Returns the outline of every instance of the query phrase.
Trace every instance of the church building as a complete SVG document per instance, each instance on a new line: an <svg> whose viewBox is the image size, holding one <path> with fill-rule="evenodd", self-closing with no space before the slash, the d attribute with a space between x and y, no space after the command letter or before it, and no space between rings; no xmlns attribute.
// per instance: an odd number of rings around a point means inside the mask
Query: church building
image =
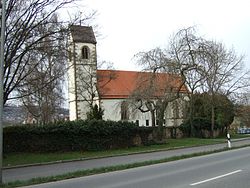
<svg viewBox="0 0 250 188"><path fill-rule="evenodd" d="M185 109L186 103L185 97L188 91L186 87L182 83L181 78L177 75L172 75L164 73L158 73L154 74L149 72L125 71L121 70L97 70L97 55L96 46L97 42L92 27L84 26L77 26L75 25L70 27L70 34L68 38L69 48L68 62L69 92L69 106L70 120L86 119L91 106L97 105L104 110L103 120L107 120L120 121L118 120L135 122L140 126L148 126L157 125L157 109L154 109L155 107L167 93L169 90L169 96L175 96L174 92L178 90L181 95L168 103L164 115L164 126L176 126L180 125L185 117Z"/></svg>

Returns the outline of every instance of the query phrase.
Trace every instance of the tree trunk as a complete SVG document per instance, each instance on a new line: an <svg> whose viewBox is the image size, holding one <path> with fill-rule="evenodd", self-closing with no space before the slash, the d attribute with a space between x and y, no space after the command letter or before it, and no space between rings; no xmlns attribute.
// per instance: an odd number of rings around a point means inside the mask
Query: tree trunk
<svg viewBox="0 0 250 188"><path fill-rule="evenodd" d="M155 127L155 110L151 110L150 113L151 111L151 117L152 123L152 127Z"/></svg>
<svg viewBox="0 0 250 188"><path fill-rule="evenodd" d="M194 114L194 107L193 96L191 96L190 99L190 137L194 137L195 136L194 133L193 121L194 117L193 118Z"/></svg>
<svg viewBox="0 0 250 188"><path fill-rule="evenodd" d="M214 138L214 132L215 118L215 112L214 105L212 102L212 107L211 111L212 109L211 116L211 138Z"/></svg>
<svg viewBox="0 0 250 188"><path fill-rule="evenodd" d="M160 107L157 114L158 124L158 128L157 130L158 134L157 136L159 141L162 141L163 139L164 134L163 131L164 131L163 126L164 122L165 110L167 106L167 105L166 101L164 104L164 101L161 107Z"/></svg>

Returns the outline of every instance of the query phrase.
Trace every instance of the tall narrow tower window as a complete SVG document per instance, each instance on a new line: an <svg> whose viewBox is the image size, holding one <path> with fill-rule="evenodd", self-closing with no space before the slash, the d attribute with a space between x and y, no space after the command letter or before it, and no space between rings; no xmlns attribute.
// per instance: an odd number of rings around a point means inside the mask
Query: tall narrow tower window
<svg viewBox="0 0 250 188"><path fill-rule="evenodd" d="M69 61L72 61L72 55L71 48L68 52L68 55Z"/></svg>
<svg viewBox="0 0 250 188"><path fill-rule="evenodd" d="M82 59L89 59L89 48L86 46L85 45L82 49Z"/></svg>

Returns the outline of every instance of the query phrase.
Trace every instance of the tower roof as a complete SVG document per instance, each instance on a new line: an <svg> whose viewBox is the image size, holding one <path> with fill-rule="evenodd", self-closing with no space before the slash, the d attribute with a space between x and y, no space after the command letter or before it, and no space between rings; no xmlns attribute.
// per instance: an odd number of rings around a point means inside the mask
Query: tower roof
<svg viewBox="0 0 250 188"><path fill-rule="evenodd" d="M95 35L93 31L92 27L88 26L72 25L70 28L70 29L72 36L74 42L83 42L95 44L97 43L96 40Z"/></svg>

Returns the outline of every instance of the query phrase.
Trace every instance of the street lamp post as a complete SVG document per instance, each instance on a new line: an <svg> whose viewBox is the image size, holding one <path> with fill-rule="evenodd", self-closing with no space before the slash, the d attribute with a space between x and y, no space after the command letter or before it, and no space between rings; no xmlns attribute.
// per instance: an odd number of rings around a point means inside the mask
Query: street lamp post
<svg viewBox="0 0 250 188"><path fill-rule="evenodd" d="M0 184L4 183L3 182L2 177L2 169L3 151L3 74L4 56L4 50L5 32L5 20L6 0L1 0L0 6L1 10L1 38L0 43L1 41L0 52Z"/></svg>

